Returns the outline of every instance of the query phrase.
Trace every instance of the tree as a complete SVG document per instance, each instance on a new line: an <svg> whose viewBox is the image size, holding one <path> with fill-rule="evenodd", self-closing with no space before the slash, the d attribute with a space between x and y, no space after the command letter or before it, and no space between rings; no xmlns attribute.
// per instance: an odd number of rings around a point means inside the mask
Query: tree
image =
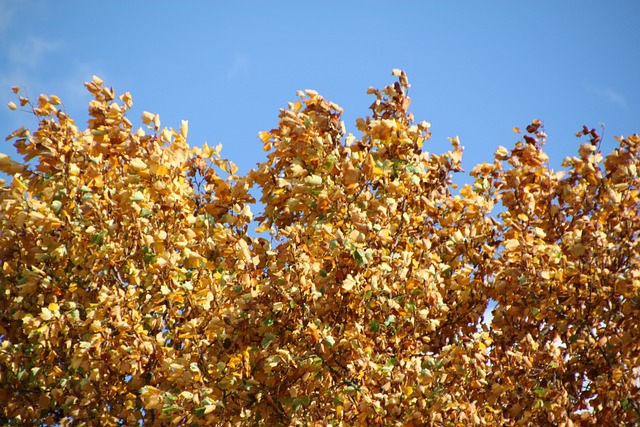
<svg viewBox="0 0 640 427"><path fill-rule="evenodd" d="M145 112L141 119L148 129L135 131L126 114L133 102L128 92L119 97L97 77L85 85L93 95L87 130L80 130L61 108L58 97L41 95L35 104L22 96L19 102L39 119L36 132L20 128L9 136L26 163L0 155L0 170L12 176L0 192L0 397L2 422L14 425L489 425L620 425L640 422L640 218L639 135L618 139L619 147L603 158L598 133L586 127L577 135L589 137L559 173L550 170L543 148L546 136L541 122L535 119L512 149L498 148L492 163L479 164L470 172L473 182L455 191L452 174L461 172L461 143L453 138L451 151L435 155L422 150L430 135L428 122L415 123L409 111L407 74L393 70L399 81L379 91L370 87L372 116L357 121L360 138L345 132L340 108L312 91L299 92L299 99L281 111L277 128L260 134L268 159L241 177L233 163L220 157L220 147L188 147L186 122L177 130L161 128L159 116ZM251 188L261 193L262 213L253 221ZM488 307L494 307L490 324L483 320Z"/></svg>

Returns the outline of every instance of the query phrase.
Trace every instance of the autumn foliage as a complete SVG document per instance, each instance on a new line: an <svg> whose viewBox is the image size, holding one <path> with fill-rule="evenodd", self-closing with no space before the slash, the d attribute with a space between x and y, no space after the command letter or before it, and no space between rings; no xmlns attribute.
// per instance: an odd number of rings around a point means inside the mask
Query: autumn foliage
<svg viewBox="0 0 640 427"><path fill-rule="evenodd" d="M452 174L461 173L461 142L452 138L450 152L429 153L430 123L414 121L406 94L409 84L404 72L393 70L399 81L381 90L368 89L375 99L370 116L355 122L360 136L345 133L341 108L308 90L281 112L276 129L259 133L267 159L246 175L237 175L236 165L220 157L220 147L189 147L186 121L177 130L161 128L159 115L144 113L140 130L125 116L133 101L128 93L119 97L98 78L85 85L92 94L87 130L79 129L54 96L18 100L38 118L37 130L19 129L9 135L24 163L0 153L0 170L10 176L0 193L0 422L12 425L151 425L528 426L626 425L640 422L640 136L618 137L619 147L604 156L596 130L581 129L576 156L564 160L562 172L551 171L543 148L546 137L541 122L534 120L511 149L498 148L492 161L471 169L472 183L456 189Z"/></svg>

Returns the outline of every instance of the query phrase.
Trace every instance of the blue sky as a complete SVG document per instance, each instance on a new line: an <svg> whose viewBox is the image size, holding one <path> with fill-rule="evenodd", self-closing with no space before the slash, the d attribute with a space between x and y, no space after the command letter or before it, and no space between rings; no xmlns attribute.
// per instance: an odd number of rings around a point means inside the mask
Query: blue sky
<svg viewBox="0 0 640 427"><path fill-rule="evenodd" d="M235 161L244 173L265 157L256 133L276 127L279 108L296 99L297 89L313 89L344 108L346 129L355 133L355 118L367 115L372 98L365 93L369 85L380 88L394 81L391 68L406 69L411 83L412 110L417 120L431 121L433 137L424 149L437 154L449 149L448 137L459 136L465 148L464 167L469 171L474 164L491 160L497 146L511 147L518 137L510 130L514 126L524 127L533 119L542 119L549 137L547 150L556 169L564 156L574 154L579 144L574 135L584 123L591 127L606 126L603 150L608 153L616 144L612 136L640 132L640 1L560 1L326 1L320 2L196 1L112 2L0 0L0 101L3 105L15 99L10 89L13 85L25 86L33 99L40 93L57 94L80 126L86 123L88 96L82 84L96 74L119 93L131 92L135 103L130 118L136 125L143 110L159 113L165 126L178 128L182 119L189 120L191 145L223 143L223 156ZM25 113L13 112L0 107L0 133L7 135L22 123L34 127L33 119ZM13 148L6 143L0 152L13 153Z"/></svg>

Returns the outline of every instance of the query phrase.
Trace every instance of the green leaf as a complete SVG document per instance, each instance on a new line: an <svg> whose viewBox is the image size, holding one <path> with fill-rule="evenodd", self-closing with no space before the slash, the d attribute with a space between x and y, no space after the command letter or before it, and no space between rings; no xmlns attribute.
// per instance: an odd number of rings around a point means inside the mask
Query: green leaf
<svg viewBox="0 0 640 427"><path fill-rule="evenodd" d="M419 170L418 166L413 164L407 164L405 167L406 170L412 173L417 173Z"/></svg>
<svg viewBox="0 0 640 427"><path fill-rule="evenodd" d="M360 390L360 388L356 386L351 385L347 387L346 386L345 391L347 394L351 394L356 392Z"/></svg>
<svg viewBox="0 0 640 427"><path fill-rule="evenodd" d="M142 192L138 191L137 191L132 195L131 200L135 202L144 200L145 198Z"/></svg>
<svg viewBox="0 0 640 427"><path fill-rule="evenodd" d="M392 315L389 315L385 322L385 326L389 327L391 324L395 323L396 319L395 315L391 314Z"/></svg>
<svg viewBox="0 0 640 427"><path fill-rule="evenodd" d="M57 214L58 213L61 211L62 205L61 201L57 200L55 200L51 202L51 208L53 212Z"/></svg>
<svg viewBox="0 0 640 427"><path fill-rule="evenodd" d="M303 405L308 405L310 401L310 399L307 395L307 397L299 398L294 398L292 404L293 409L296 410L302 406Z"/></svg>
<svg viewBox="0 0 640 427"><path fill-rule="evenodd" d="M276 335L270 333L266 333L264 337L261 342L262 347L265 349L267 349L273 340L275 339Z"/></svg>
<svg viewBox="0 0 640 427"><path fill-rule="evenodd" d="M354 258L357 262L360 267L362 267L369 263L363 250L361 249L356 249L353 253Z"/></svg>
<svg viewBox="0 0 640 427"><path fill-rule="evenodd" d="M534 393L542 397L546 395L547 391L547 390L543 388L538 387L533 389Z"/></svg>
<svg viewBox="0 0 640 427"><path fill-rule="evenodd" d="M335 339L331 336L326 336L325 338L325 342L331 347L333 347L335 344Z"/></svg>
<svg viewBox="0 0 640 427"><path fill-rule="evenodd" d="M148 252L144 254L144 259L145 263L150 264L154 263L156 260L156 256L155 254L151 252Z"/></svg>
<svg viewBox="0 0 640 427"><path fill-rule="evenodd" d="M103 243L103 235L100 233L95 233L91 238L91 243L94 244L99 245Z"/></svg>
<svg viewBox="0 0 640 427"><path fill-rule="evenodd" d="M371 332L377 333L378 332L380 328L380 324L377 320L373 319L374 320L371 320L370 324L369 324Z"/></svg>

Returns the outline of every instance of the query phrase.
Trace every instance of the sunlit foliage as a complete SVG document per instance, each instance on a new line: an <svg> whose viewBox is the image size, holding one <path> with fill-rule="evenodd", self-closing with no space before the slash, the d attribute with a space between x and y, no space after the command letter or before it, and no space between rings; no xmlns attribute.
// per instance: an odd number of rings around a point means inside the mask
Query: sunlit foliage
<svg viewBox="0 0 640 427"><path fill-rule="evenodd" d="M416 122L409 112L408 79L403 70L392 71L399 81L379 91L370 87L372 115L356 121L359 137L345 131L341 108L308 89L280 112L277 128L259 134L267 159L245 175L220 155L221 147L189 147L186 121L176 130L161 127L159 115L144 112L139 130L125 117L133 102L128 92L119 97L97 77L85 85L92 95L87 130L79 129L55 96L23 97L11 109L29 109L38 119L37 131L20 128L9 136L25 163L0 153L0 170L9 176L0 193L0 422L12 425L363 425L431 426L620 425L640 422L640 178L638 174L640 136L618 137L619 147L604 157L597 131L584 127L577 136L588 138L558 173L549 168L542 122L534 120L511 150L500 146L491 161L471 170L472 183L457 189L452 176L461 172L461 142L452 138L449 152L429 153L430 123ZM255 219L250 208L262 210Z"/></svg>

